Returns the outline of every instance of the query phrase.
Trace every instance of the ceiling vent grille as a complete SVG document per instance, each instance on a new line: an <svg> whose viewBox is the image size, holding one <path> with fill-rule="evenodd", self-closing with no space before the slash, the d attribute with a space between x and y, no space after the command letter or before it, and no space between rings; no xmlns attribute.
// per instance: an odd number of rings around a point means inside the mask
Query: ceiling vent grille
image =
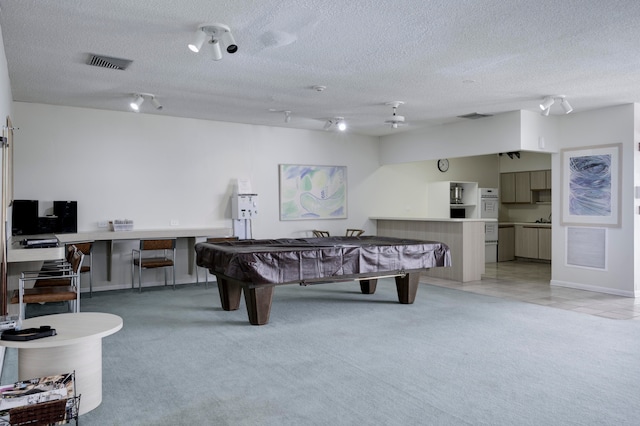
<svg viewBox="0 0 640 426"><path fill-rule="evenodd" d="M487 117L491 117L492 115L487 114L471 113L469 114L458 116L458 118L471 119L478 119Z"/></svg>
<svg viewBox="0 0 640 426"><path fill-rule="evenodd" d="M110 57L101 55L91 54L90 53L87 63L89 65L103 68L119 70L126 70L133 61L121 58Z"/></svg>

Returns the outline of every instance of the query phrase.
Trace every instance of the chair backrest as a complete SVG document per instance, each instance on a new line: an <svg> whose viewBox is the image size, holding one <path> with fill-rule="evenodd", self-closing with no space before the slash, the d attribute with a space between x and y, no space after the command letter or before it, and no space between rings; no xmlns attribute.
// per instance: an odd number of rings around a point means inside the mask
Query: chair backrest
<svg viewBox="0 0 640 426"><path fill-rule="evenodd" d="M331 234L327 231L317 230L313 230L313 235L316 237L329 237L330 235Z"/></svg>
<svg viewBox="0 0 640 426"><path fill-rule="evenodd" d="M361 235L365 232L363 231L365 230L359 229L348 228L345 235L348 236L356 236L356 237Z"/></svg>
<svg viewBox="0 0 640 426"><path fill-rule="evenodd" d="M93 243L89 241L90 242L76 242L71 245L73 245L80 251L85 255L90 255L92 250L92 247Z"/></svg>
<svg viewBox="0 0 640 426"><path fill-rule="evenodd" d="M84 257L84 253L83 253L79 250L75 250L75 251L72 256L70 262L72 267L72 271L75 275L80 270Z"/></svg>
<svg viewBox="0 0 640 426"><path fill-rule="evenodd" d="M164 239L160 240L140 240L140 250L171 250L175 249L176 239Z"/></svg>

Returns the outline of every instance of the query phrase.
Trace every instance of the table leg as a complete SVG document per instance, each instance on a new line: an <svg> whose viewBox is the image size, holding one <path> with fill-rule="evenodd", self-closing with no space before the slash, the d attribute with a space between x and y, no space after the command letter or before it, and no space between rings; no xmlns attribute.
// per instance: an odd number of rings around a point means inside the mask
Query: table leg
<svg viewBox="0 0 640 426"><path fill-rule="evenodd" d="M222 307L226 311L230 311L237 310L239 306L242 289L240 285L233 283L231 283L226 279L216 274L218 288Z"/></svg>
<svg viewBox="0 0 640 426"><path fill-rule="evenodd" d="M244 295L250 323L253 325L263 325L268 323L269 319L274 289L275 286L265 286L257 288L244 288Z"/></svg>
<svg viewBox="0 0 640 426"><path fill-rule="evenodd" d="M361 290L362 294L374 294L376 290L377 284L377 279L368 279L366 280L361 280L360 283Z"/></svg>
<svg viewBox="0 0 640 426"><path fill-rule="evenodd" d="M418 271L413 273L407 273L404 277L400 276L395 277L399 303L404 304L412 304L415 299L418 287L420 274Z"/></svg>

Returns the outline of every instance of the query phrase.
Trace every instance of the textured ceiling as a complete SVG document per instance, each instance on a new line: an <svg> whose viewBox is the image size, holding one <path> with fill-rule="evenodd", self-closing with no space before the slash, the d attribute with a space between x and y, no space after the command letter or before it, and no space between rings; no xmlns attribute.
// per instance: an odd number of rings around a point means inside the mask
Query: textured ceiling
<svg viewBox="0 0 640 426"><path fill-rule="evenodd" d="M472 113L493 114L516 110L537 111L543 95L565 94L576 112L596 108L640 101L640 3L636 0L539 0L535 1L473 0L359 0L350 2L331 0L0 0L0 20L14 101L126 111L131 93L153 93L165 108L157 112L148 101L141 106L142 113L320 130L327 119L341 115L348 123L350 132L371 135L383 135L453 121L456 116ZM240 49L214 62L208 52L192 53L187 47L200 23L221 22L230 27ZM91 53L130 59L134 63L125 71L97 68L86 64ZM407 124L395 130L384 122L393 112L386 102L404 100L397 113L406 117ZM284 123L284 110L291 110L291 122ZM563 113L559 105L552 106L551 115ZM312 88L315 84L327 86L321 93Z"/></svg>

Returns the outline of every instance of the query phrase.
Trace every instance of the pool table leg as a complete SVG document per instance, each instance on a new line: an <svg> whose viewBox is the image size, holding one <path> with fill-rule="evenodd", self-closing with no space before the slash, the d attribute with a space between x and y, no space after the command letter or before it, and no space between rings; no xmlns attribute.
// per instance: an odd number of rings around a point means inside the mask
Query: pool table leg
<svg viewBox="0 0 640 426"><path fill-rule="evenodd" d="M216 275L218 289L219 291L221 303L223 310L227 311L231 311L239 309L240 298L242 291L242 287L239 285L230 283L230 281L218 275Z"/></svg>
<svg viewBox="0 0 640 426"><path fill-rule="evenodd" d="M264 286L256 288L244 288L244 295L250 323L253 325L263 325L268 323L269 319L273 293L275 286Z"/></svg>
<svg viewBox="0 0 640 426"><path fill-rule="evenodd" d="M369 279L367 280L361 280L360 283L361 290L362 294L374 294L376 290L377 283L377 279Z"/></svg>
<svg viewBox="0 0 640 426"><path fill-rule="evenodd" d="M416 272L414 273L408 273L403 277L399 276L395 277L399 303L404 304L412 304L415 299L418 287L420 272Z"/></svg>

